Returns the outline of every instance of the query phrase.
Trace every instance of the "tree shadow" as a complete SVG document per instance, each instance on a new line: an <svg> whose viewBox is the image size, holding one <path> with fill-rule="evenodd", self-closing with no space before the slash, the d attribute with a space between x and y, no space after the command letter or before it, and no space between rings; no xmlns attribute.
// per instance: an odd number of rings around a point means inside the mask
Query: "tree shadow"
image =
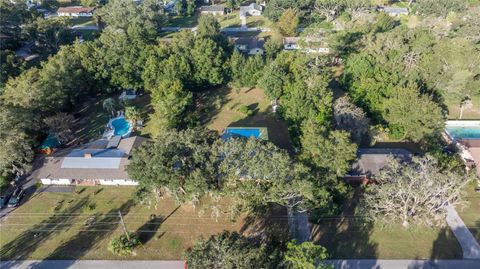
<svg viewBox="0 0 480 269"><path fill-rule="evenodd" d="M256 239L262 242L269 242L273 241L278 242L286 242L290 240L290 233L288 223L288 219L287 210L283 207L273 204L269 206L258 208L251 212L245 217L244 222L239 232L241 234L247 237Z"/></svg>
<svg viewBox="0 0 480 269"><path fill-rule="evenodd" d="M362 192L358 188L354 196L348 201L344 205L340 214L336 216L327 216L321 217L312 224L311 237L314 242L327 248L330 258L335 259L375 259L378 255L378 244L370 240L374 227L373 223L354 215Z"/></svg>
<svg viewBox="0 0 480 269"><path fill-rule="evenodd" d="M151 217L150 215L150 220L148 221L140 227L134 232L137 234L140 241L143 245L149 242L155 235L157 231L166 219L162 216L160 216L152 215Z"/></svg>
<svg viewBox="0 0 480 269"><path fill-rule="evenodd" d="M16 265L18 260L26 260L38 248L50 238L67 230L74 224L78 216L74 215L83 210L84 206L88 203L90 197L84 197L64 210L53 214L53 215L30 228L8 243L2 246L0 253L1 260L11 260L4 265L8 268ZM13 218L16 216L8 216ZM9 224L1 224L5 226Z"/></svg>
<svg viewBox="0 0 480 269"><path fill-rule="evenodd" d="M197 117L201 125L204 125L212 121L220 112L223 106L231 100L228 97L232 89L226 87L222 87L218 89L212 89L194 93L194 100L193 115Z"/></svg>
<svg viewBox="0 0 480 269"><path fill-rule="evenodd" d="M438 236L433 243L432 250L430 257L431 260L448 259L462 259L463 255L462 250L458 242L451 229L447 226L442 228L439 233Z"/></svg>
<svg viewBox="0 0 480 269"><path fill-rule="evenodd" d="M123 215L127 214L134 204L132 200L130 200L116 208L111 210L104 214L93 214L77 234L59 246L48 255L44 260L71 260L71 263L65 264L65 268L67 268L73 264L77 260L81 258L91 249L97 244L104 239L107 238L117 230L120 225L120 221L118 213L120 211ZM33 265L33 267L38 266L42 267L42 261L41 261Z"/></svg>

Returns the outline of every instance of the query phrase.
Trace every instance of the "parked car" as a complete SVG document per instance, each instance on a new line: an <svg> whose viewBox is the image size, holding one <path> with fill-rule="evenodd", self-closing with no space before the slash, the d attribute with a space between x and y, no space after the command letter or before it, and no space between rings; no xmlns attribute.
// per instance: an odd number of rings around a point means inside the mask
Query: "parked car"
<svg viewBox="0 0 480 269"><path fill-rule="evenodd" d="M0 197L0 209L6 206L12 194L11 192L7 192L3 194Z"/></svg>
<svg viewBox="0 0 480 269"><path fill-rule="evenodd" d="M14 191L8 202L8 207L15 207L19 205L22 199L25 195L25 191L21 188L19 187L14 190Z"/></svg>

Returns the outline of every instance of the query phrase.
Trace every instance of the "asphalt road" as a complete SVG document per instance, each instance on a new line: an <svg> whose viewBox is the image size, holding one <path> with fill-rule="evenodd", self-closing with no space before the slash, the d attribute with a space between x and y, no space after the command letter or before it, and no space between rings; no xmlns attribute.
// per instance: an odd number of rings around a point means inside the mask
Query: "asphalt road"
<svg viewBox="0 0 480 269"><path fill-rule="evenodd" d="M184 269L184 261L106 261L100 260L96 261L88 260L71 261L67 260L56 260L40 261L30 260L28 261L8 261L0 262L0 268L3 269L82 269L126 269L130 268L139 269ZM480 260L439 260L435 261L425 260L332 260L328 262L335 266L335 269L480 269Z"/></svg>

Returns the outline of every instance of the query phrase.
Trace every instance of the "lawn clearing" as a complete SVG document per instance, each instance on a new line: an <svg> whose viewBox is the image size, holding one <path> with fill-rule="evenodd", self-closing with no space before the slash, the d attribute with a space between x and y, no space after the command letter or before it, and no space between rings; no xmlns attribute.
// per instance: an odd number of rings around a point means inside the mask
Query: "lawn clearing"
<svg viewBox="0 0 480 269"><path fill-rule="evenodd" d="M462 254L461 248L449 227L445 223L445 227L413 226L406 229L399 224L384 224L380 222L372 223L367 221L360 216L355 216L355 210L360 192L358 190L345 206L340 215L327 218L322 218L316 223L311 225L312 235L313 241L326 247L331 258L336 259L462 259Z"/></svg>
<svg viewBox="0 0 480 269"><path fill-rule="evenodd" d="M227 87L222 87L198 94L196 98L197 108L195 112L200 118L203 125L212 130L216 130L221 135L226 127L268 127L269 140L280 147L288 150L292 149L288 133L287 125L271 111L270 103L264 95L262 90L258 88L249 89L245 88L237 91ZM249 117L239 111L239 109L243 104L255 112Z"/></svg>
<svg viewBox="0 0 480 269"><path fill-rule="evenodd" d="M69 23L73 26L94 26L96 25L94 19L91 17L72 17L68 19Z"/></svg>
<svg viewBox="0 0 480 269"><path fill-rule="evenodd" d="M473 105L469 108L465 108L463 112L462 119L467 120L480 119L480 96L473 96L471 97ZM459 119L460 113L460 105L458 102L451 100L445 100L445 103L448 109L448 119Z"/></svg>
<svg viewBox="0 0 480 269"><path fill-rule="evenodd" d="M14 259L143 259L160 259L164 260L181 259L183 251L192 245L199 236L207 237L225 230L240 231L246 234L258 233L267 228L266 222L249 218L240 217L236 223L224 215L217 218L212 217L213 210L201 207L210 200L204 199L195 207L189 205L177 206L172 199L166 198L160 200L157 209L134 204L131 199L134 188L130 187L85 187L77 186L75 192L65 193L38 192L4 219L0 233L0 253L3 260ZM122 212L127 229L140 235L142 246L137 249L134 257L118 257L111 254L107 249L108 242L115 236L121 235L122 231L119 220L118 211ZM288 231L286 219L282 217L281 221L274 221L284 232ZM220 201L220 205L227 205L227 201ZM271 219L277 219L272 214Z"/></svg>
<svg viewBox="0 0 480 269"><path fill-rule="evenodd" d="M170 18L169 19L165 26L168 27L194 27L197 25L198 21L198 14L196 14L192 16L174 16Z"/></svg>
<svg viewBox="0 0 480 269"><path fill-rule="evenodd" d="M458 213L466 225L478 241L480 242L480 192L475 192L475 188L477 183L478 182L474 181L466 187L465 200L469 203L463 208L457 208Z"/></svg>

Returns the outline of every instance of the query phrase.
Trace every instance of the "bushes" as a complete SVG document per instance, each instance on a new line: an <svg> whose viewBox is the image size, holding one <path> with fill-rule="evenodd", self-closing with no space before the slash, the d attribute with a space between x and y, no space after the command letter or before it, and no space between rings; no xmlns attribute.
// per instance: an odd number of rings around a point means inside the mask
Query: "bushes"
<svg viewBox="0 0 480 269"><path fill-rule="evenodd" d="M253 115L254 113L254 111L249 108L249 107L245 105L241 105L238 110L238 111L247 116L248 116L248 117Z"/></svg>
<svg viewBox="0 0 480 269"><path fill-rule="evenodd" d="M139 245L140 245L140 242L136 234L129 232L128 237L124 234L118 237L114 238L109 242L108 249L110 251L114 254L120 256L135 255L134 249Z"/></svg>

